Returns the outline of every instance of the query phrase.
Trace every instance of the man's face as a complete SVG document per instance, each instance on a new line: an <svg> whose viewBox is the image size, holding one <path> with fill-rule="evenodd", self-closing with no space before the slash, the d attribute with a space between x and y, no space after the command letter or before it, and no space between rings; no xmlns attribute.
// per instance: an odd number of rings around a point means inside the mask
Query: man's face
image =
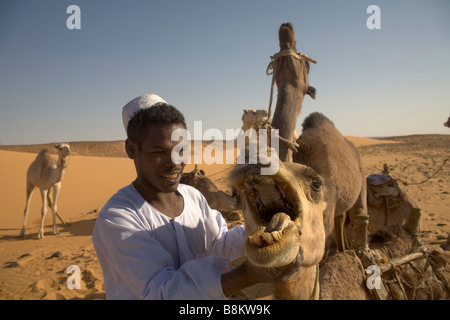
<svg viewBox="0 0 450 320"><path fill-rule="evenodd" d="M180 141L171 141L172 132L177 129L185 129L183 125L178 124L172 125L153 125L148 128L146 140L143 142L140 151L137 147L137 144L131 141L127 141L127 144L131 143L134 150L134 160L137 173L137 181L140 187L145 189L145 192L155 193L160 192L168 193L176 191L182 175L185 164L181 164L177 165L172 162L171 154L172 150ZM129 147L127 146L127 152Z"/></svg>

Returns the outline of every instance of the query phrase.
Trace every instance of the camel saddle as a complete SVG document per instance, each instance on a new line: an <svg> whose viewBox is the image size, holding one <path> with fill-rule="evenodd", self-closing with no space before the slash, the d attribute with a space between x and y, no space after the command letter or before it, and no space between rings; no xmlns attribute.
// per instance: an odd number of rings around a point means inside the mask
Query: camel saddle
<svg viewBox="0 0 450 320"><path fill-rule="evenodd" d="M403 198L402 193L396 181L393 177L388 174L372 174L367 176L368 204L378 207L385 206L390 209L400 206L402 202ZM384 198L384 204L380 199Z"/></svg>

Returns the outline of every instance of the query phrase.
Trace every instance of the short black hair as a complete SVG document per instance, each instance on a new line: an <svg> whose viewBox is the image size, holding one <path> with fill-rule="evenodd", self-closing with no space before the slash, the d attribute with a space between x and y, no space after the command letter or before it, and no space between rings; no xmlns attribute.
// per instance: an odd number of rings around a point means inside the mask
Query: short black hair
<svg viewBox="0 0 450 320"><path fill-rule="evenodd" d="M129 121L127 129L127 135L129 139L138 144L139 149L141 148L142 144L145 141L149 125L168 125L179 124L186 128L186 124L184 116L178 109L171 105L161 102L148 108L139 110Z"/></svg>

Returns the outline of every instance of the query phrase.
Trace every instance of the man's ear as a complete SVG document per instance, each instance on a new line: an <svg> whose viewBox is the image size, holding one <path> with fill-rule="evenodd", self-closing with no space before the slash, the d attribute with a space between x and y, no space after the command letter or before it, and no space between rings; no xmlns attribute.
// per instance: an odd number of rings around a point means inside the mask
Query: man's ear
<svg viewBox="0 0 450 320"><path fill-rule="evenodd" d="M125 149L127 154L130 159L134 159L136 154L137 148L137 147L136 143L131 140L127 138L125 142Z"/></svg>

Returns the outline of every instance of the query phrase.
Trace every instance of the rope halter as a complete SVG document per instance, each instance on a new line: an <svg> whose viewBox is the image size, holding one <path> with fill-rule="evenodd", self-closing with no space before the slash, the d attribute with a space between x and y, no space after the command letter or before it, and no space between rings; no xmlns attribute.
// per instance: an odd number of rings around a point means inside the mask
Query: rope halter
<svg viewBox="0 0 450 320"><path fill-rule="evenodd" d="M273 96L273 91L275 82L275 78L276 66L278 58L287 56L291 56L300 61L302 65L305 84L305 95L308 88L308 80L307 82L308 77L306 65L306 60L307 60L317 65L317 61L300 52L296 52L295 50L289 49L285 49L271 56L271 61L266 69L266 73L268 76L272 75L272 81L271 85L270 98L268 112L268 119L270 120L271 116L271 112Z"/></svg>

